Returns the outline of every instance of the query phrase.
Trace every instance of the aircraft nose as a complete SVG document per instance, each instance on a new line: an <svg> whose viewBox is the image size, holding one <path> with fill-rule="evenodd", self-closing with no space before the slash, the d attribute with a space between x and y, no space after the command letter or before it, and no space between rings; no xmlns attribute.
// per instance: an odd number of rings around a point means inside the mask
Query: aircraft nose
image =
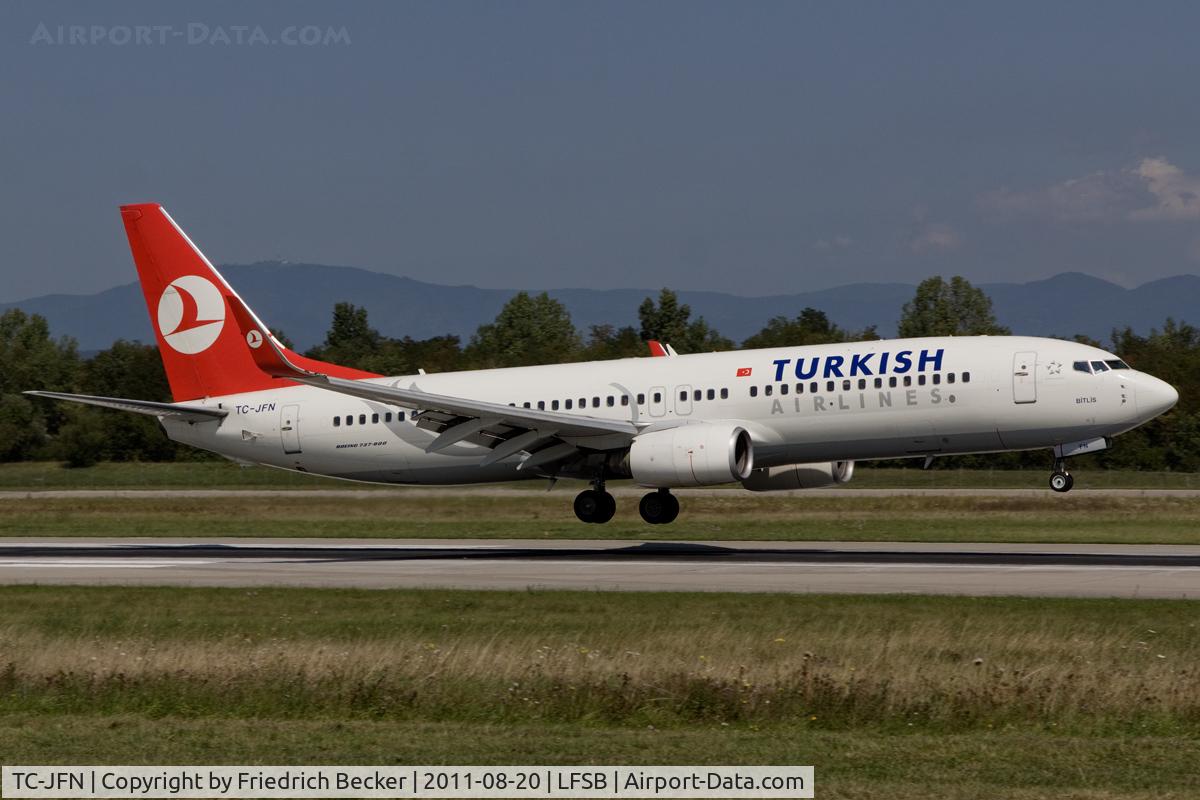
<svg viewBox="0 0 1200 800"><path fill-rule="evenodd" d="M1168 383L1152 376L1143 374L1137 384L1137 406L1139 413L1149 419L1164 413L1175 405L1179 398L1178 391Z"/></svg>

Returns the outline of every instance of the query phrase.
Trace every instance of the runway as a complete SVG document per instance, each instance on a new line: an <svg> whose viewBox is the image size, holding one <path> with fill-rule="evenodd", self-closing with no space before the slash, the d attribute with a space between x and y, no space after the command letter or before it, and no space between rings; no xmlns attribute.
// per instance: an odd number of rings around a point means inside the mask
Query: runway
<svg viewBox="0 0 1200 800"><path fill-rule="evenodd" d="M352 500L370 498L419 498L468 496L485 497L527 497L545 493L545 482L538 485L430 487L426 486L300 489L267 488L223 489L162 488L150 489L40 489L0 490L0 502L30 499L205 499L266 497L273 498L318 498ZM836 498L935 497L1052 498L1109 497L1150 498L1160 497L1191 498L1200 497L1200 489L1099 489L1077 488L1066 494L1053 493L1044 488L853 488L846 486L833 488L773 491L771 497ZM680 497L746 496L738 488L677 488L672 492ZM647 490L633 486L609 485L609 492L619 497L641 497ZM555 491L571 497L579 486L573 484Z"/></svg>
<svg viewBox="0 0 1200 800"><path fill-rule="evenodd" d="M928 594L1187 598L1200 596L1200 545L1085 545L784 542L679 542L494 540L192 539L28 539L7 539L0 546L0 583L216 586L285 586L381 588L556 589L641 591L653 590L818 593L924 593Z"/></svg>

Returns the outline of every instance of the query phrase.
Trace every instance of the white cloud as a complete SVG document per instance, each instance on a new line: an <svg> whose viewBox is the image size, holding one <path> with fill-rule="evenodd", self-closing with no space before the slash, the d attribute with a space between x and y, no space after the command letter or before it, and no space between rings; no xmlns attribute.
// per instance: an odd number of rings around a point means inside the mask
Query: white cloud
<svg viewBox="0 0 1200 800"><path fill-rule="evenodd" d="M914 253L925 253L933 251L949 250L958 247L962 242L962 236L950 226L943 223L931 223L924 226L914 237L910 242L910 247Z"/></svg>
<svg viewBox="0 0 1200 800"><path fill-rule="evenodd" d="M985 207L1005 214L1020 215L1043 215L1066 221L1087 221L1109 219L1122 216L1130 205L1130 196L1138 192L1140 188L1123 172L1099 172L1062 182L1043 189L1026 192L1014 192L1003 188L986 195L980 200Z"/></svg>
<svg viewBox="0 0 1200 800"><path fill-rule="evenodd" d="M1137 166L1113 171L1101 171L1028 192L1016 192L1003 188L980 197L980 203L986 208L1005 215L1039 215L1062 221L1105 221L1200 220L1200 176L1189 175L1163 158L1145 158Z"/></svg>
<svg viewBox="0 0 1200 800"><path fill-rule="evenodd" d="M1155 204L1149 207L1137 209L1130 213L1130 218L1137 220L1200 220L1200 176L1189 176L1163 158L1148 159L1142 161L1135 172L1146 183L1146 187L1156 200Z"/></svg>

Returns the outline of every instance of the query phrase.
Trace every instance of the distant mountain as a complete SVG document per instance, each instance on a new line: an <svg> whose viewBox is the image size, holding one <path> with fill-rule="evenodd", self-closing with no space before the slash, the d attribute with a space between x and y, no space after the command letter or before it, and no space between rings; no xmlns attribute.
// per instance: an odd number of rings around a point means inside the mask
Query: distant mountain
<svg viewBox="0 0 1200 800"><path fill-rule="evenodd" d="M303 350L323 341L335 301L347 301L368 309L373 326L388 336L421 338L455 333L466 341L480 324L492 320L514 291L442 285L347 267L272 262L221 267L228 280L268 323L284 331ZM1070 336L1081 332L1105 342L1114 327L1129 325L1143 334L1169 317L1196 322L1200 294L1200 276L1186 275L1158 280L1130 290L1082 273L1066 273L1025 284L1001 283L983 285L1001 322L1021 334ZM744 297L712 292L679 291L682 300L723 334L739 341L759 331L772 316L795 316L806 305L823 310L839 325L853 330L876 324L882 335L894 335L902 305L912 297L915 287L906 283L855 284L807 293L761 297ZM132 283L90 295L50 295L0 305L0 310L15 307L47 317L55 334L73 336L84 351L104 349L118 338L153 341L153 335L138 284ZM583 334L593 324L637 325L637 307L646 296L656 296L657 290L626 289L612 290L563 289L548 292L565 304Z"/></svg>

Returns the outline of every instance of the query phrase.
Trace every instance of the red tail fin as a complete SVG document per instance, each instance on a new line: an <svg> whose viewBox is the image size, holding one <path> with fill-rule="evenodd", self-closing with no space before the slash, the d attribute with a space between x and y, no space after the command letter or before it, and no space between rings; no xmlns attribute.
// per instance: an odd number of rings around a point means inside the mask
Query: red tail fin
<svg viewBox="0 0 1200 800"><path fill-rule="evenodd" d="M230 313L230 298L238 298L237 294L158 203L121 206L121 213L160 352L175 402L293 385L265 374L255 363ZM292 362L307 369L348 379L379 377L371 373L317 362L284 350ZM270 330L255 317L261 331Z"/></svg>

